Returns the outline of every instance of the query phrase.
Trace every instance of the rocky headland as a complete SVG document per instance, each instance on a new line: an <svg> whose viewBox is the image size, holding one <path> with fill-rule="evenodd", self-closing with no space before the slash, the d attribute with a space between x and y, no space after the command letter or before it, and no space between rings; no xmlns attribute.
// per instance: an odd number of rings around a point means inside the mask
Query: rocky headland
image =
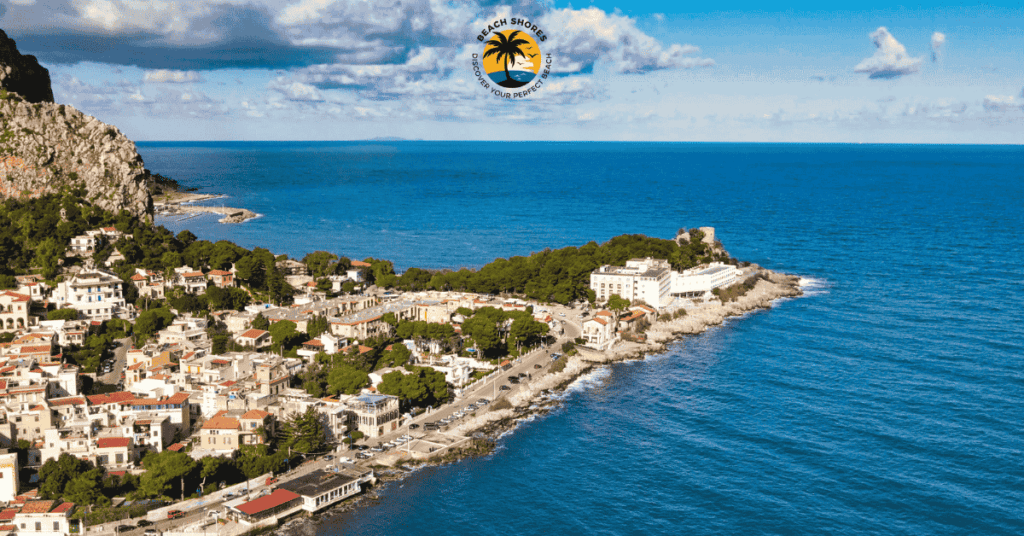
<svg viewBox="0 0 1024 536"><path fill-rule="evenodd" d="M150 179L134 143L117 129L66 105L54 103L48 71L31 56L20 54L13 40L0 30L0 178L0 197L20 198L35 197L68 189L84 188L87 200L102 208L115 212L123 209L141 218L151 214Z"/></svg>

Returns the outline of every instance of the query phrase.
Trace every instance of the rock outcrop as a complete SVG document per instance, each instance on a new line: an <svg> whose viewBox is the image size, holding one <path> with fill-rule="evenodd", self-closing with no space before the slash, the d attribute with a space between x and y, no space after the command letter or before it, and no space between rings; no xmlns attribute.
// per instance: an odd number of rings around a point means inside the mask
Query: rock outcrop
<svg viewBox="0 0 1024 536"><path fill-rule="evenodd" d="M84 188L86 199L104 209L115 212L123 209L141 218L152 213L150 177L134 144L116 129L69 106L54 104L47 70L40 67L33 57L19 55L12 41L0 30L0 71L7 74L0 81L0 197L36 197L69 189Z"/></svg>
<svg viewBox="0 0 1024 536"><path fill-rule="evenodd" d="M0 88L17 93L23 98L31 103L54 102L50 78L48 70L40 65L35 57L30 55L22 55L17 49L15 41L7 36L5 32L0 30L0 82Z"/></svg>

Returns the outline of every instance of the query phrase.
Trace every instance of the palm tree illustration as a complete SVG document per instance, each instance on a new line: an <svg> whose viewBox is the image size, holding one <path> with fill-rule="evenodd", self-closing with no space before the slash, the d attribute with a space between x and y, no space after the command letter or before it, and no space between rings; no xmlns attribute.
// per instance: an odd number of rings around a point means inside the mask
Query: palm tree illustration
<svg viewBox="0 0 1024 536"><path fill-rule="evenodd" d="M496 33L494 38L486 42L487 47L484 54L484 58L494 55L498 62L504 62L504 69L506 77L505 82L508 82L511 87L516 87L523 84L513 80L510 75L509 68L510 63L514 67L516 55L526 57L521 47L521 45L530 45L529 41L515 37L520 33L518 30L512 32L507 39L502 33ZM498 83L504 86L506 83Z"/></svg>

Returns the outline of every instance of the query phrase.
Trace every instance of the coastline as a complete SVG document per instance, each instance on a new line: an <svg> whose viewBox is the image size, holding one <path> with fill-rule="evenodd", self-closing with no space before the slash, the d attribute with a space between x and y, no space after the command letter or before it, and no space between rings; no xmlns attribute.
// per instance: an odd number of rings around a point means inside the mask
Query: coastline
<svg viewBox="0 0 1024 536"><path fill-rule="evenodd" d="M222 194L201 194L178 192L173 192L153 198L154 214L167 216L182 215L188 217L188 215L205 213L222 214L223 218L218 219L219 223L242 223L251 219L255 219L261 215L244 208L224 207L197 205L193 203L215 199L227 198Z"/></svg>
<svg viewBox="0 0 1024 536"><path fill-rule="evenodd" d="M364 493L342 502L314 518L302 517L288 520L274 529L274 533L289 536L311 534L310 524L320 524L333 516L352 511L368 502L380 501L385 494L385 484L401 480L420 467L447 465L468 457L490 455L497 439L514 431L520 423L545 415L559 407L565 393L588 375L618 362L643 359L647 356L668 351L668 346L688 335L699 335L711 327L721 325L727 318L738 317L754 311L772 309L776 301L803 296L803 279L795 275L780 273L758 267L755 272L764 276L750 291L733 301L724 304L716 300L689 309L686 315L677 319L655 321L647 331L648 342L621 341L608 350L600 351L578 346L576 355L565 357L566 363L562 370L545 374L533 381L520 384L505 397L512 408L487 410L480 414L466 417L461 424L446 431L445 435L464 438L453 443L444 455L413 456L399 452L377 455L372 466L379 482ZM469 446L455 447L467 442Z"/></svg>

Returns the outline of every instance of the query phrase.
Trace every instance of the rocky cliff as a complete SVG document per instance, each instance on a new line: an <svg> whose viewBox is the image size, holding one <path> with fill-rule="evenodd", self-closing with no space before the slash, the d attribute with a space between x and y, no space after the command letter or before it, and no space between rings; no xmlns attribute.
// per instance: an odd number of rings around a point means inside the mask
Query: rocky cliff
<svg viewBox="0 0 1024 536"><path fill-rule="evenodd" d="M54 102L50 79L48 70L40 65L34 56L20 54L16 47L15 41L7 36L5 32L0 31L0 87L8 91L17 93L26 100L33 103L44 102Z"/></svg>
<svg viewBox="0 0 1024 536"><path fill-rule="evenodd" d="M86 190L86 198L99 207L115 212L122 209L141 217L151 212L150 177L134 144L116 129L69 106L54 104L48 72L38 64L32 56L22 56L14 46L14 42L0 31L0 104L0 197L34 197L80 186Z"/></svg>

